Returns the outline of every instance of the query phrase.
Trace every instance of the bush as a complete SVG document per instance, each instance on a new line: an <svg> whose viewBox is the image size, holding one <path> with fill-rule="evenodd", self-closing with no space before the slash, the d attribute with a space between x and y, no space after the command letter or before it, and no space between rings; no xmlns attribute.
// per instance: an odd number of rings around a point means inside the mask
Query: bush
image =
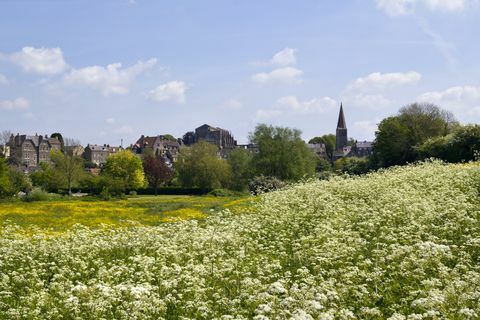
<svg viewBox="0 0 480 320"><path fill-rule="evenodd" d="M218 197L235 197L245 195L244 193L227 189L216 189L212 191L207 194L213 196Z"/></svg>
<svg viewBox="0 0 480 320"><path fill-rule="evenodd" d="M266 176L260 175L262 176L257 176L250 180L249 183L249 189L251 193L255 194L259 194L274 191L282 188L286 185L285 182L284 182L279 179L275 177Z"/></svg>
<svg viewBox="0 0 480 320"><path fill-rule="evenodd" d="M41 188L37 187L35 187L27 194L22 198L22 200L27 202L40 201L45 201L57 199L61 198L61 196L59 195L54 194L50 194Z"/></svg>

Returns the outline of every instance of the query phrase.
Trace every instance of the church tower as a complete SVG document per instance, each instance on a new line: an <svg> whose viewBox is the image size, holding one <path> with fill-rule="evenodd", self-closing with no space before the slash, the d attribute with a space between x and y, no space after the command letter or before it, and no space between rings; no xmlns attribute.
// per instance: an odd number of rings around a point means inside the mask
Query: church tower
<svg viewBox="0 0 480 320"><path fill-rule="evenodd" d="M347 136L347 129L343 110L343 106L341 102L338 120L336 131L336 151L342 151L345 146L346 148L348 139Z"/></svg>

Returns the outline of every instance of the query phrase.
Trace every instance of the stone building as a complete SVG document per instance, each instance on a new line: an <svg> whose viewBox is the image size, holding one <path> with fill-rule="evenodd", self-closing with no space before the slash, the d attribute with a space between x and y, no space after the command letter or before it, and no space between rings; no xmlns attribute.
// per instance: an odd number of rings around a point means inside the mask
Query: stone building
<svg viewBox="0 0 480 320"><path fill-rule="evenodd" d="M61 142L56 138L49 138L48 135L43 136L37 134L33 136L16 134L16 137L12 134L7 145L10 149L10 156L15 158L19 164L27 167L37 167L42 162L50 162L50 153L52 150L57 151L61 151Z"/></svg>
<svg viewBox="0 0 480 320"><path fill-rule="evenodd" d="M177 160L180 148L182 143L181 139L177 140L172 140L162 135L155 136L151 137L142 135L132 147L133 152L137 154L144 154L146 148L150 147L155 155L163 157L166 163L169 165Z"/></svg>
<svg viewBox="0 0 480 320"><path fill-rule="evenodd" d="M216 127L213 127L207 124L205 124L195 129L195 133L191 132L187 132L184 136L183 141L185 145L190 145L201 140L203 140L213 144L217 146L220 150L225 149L232 149L237 147L237 141L233 137L233 135L228 131L224 129Z"/></svg>
<svg viewBox="0 0 480 320"><path fill-rule="evenodd" d="M314 152L318 157L325 158L327 157L326 149L326 145L322 143L315 143L313 144L309 143L308 146L308 148Z"/></svg>
<svg viewBox="0 0 480 320"><path fill-rule="evenodd" d="M105 145L92 145L88 144L84 149L83 156L87 162L95 163L97 166L101 166L106 163L108 156L117 152L118 152L124 149L120 147L115 147L104 144Z"/></svg>

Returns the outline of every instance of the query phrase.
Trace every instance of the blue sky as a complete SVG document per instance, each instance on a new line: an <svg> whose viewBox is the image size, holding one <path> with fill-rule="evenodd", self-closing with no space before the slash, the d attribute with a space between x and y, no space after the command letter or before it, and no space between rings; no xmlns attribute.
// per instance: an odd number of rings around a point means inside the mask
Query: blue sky
<svg viewBox="0 0 480 320"><path fill-rule="evenodd" d="M480 123L480 43L478 39L480 6L477 0L355 0L173 1L122 0L108 1L46 1L2 0L0 4L0 129L29 134L60 132L67 137L77 138L84 143L131 144L141 135L172 134L179 137L205 123L230 130L240 143L245 143L258 122L301 129L305 139L328 133L334 133L340 102L343 101L349 136L359 140L373 140L377 122L396 113L401 106L416 101L431 102L451 111L463 123Z"/></svg>

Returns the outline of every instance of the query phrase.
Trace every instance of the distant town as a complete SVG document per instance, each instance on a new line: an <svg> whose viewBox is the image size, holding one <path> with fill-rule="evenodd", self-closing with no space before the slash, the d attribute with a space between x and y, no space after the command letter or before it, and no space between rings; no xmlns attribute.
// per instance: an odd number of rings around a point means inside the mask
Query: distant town
<svg viewBox="0 0 480 320"><path fill-rule="evenodd" d="M83 157L88 165L92 167L100 167L105 164L109 155L114 154L121 150L129 149L135 154L140 155L144 154L146 148L151 148L156 156L161 156L170 168L176 162L181 148L190 146L201 140L206 141L218 147L218 155L222 158L228 158L228 153L235 149L243 149L253 153L257 151L256 144L238 144L232 133L228 130L206 124L202 124L193 131L188 131L180 138L176 138L169 134L150 136L141 135L136 142L125 148L121 145L117 146L92 144L82 145L74 139L68 139L64 141L60 134L44 135L11 134L8 139L4 136L4 144L0 146L0 154L9 159L10 163L23 167L25 172L34 171L42 162L50 162L50 152L63 149L68 155ZM339 113L336 131L336 142L332 160L344 157L364 157L373 154L373 143L369 141L358 141L348 138L346 122L342 104ZM327 149L325 143L307 143L308 146L318 157L328 159Z"/></svg>

